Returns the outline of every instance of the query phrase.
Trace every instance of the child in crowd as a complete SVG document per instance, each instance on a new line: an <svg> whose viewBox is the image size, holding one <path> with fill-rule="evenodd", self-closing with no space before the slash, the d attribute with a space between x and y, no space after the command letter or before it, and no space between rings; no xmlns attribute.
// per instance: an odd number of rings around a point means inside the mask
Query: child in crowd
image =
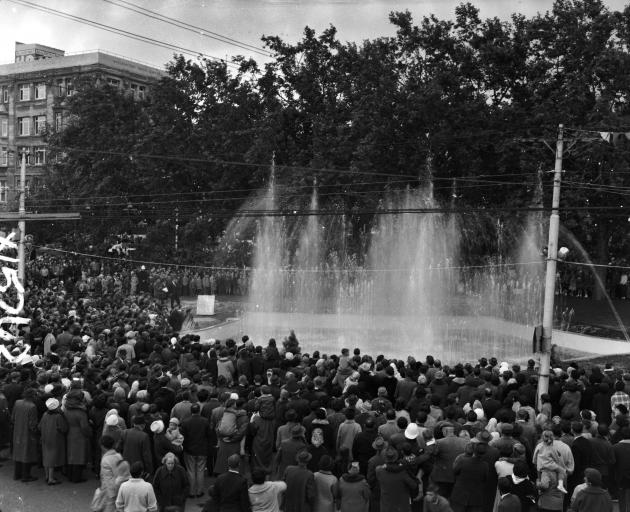
<svg viewBox="0 0 630 512"><path fill-rule="evenodd" d="M557 489L566 494L567 490L564 486L567 476L566 469L563 464L560 454L553 444L554 440L553 433L548 430L542 432L542 442L538 447L536 451L537 455L535 459L540 482L543 488L548 488L552 486L554 482L557 482Z"/></svg>
<svg viewBox="0 0 630 512"><path fill-rule="evenodd" d="M174 417L170 419L168 428L165 433L165 436L173 445L181 447L183 445L184 437L181 433L179 429L179 420Z"/></svg>

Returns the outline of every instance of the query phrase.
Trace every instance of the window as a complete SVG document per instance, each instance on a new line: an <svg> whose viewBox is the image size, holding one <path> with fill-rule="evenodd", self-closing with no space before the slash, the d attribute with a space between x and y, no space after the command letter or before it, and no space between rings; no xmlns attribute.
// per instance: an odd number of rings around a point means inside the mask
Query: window
<svg viewBox="0 0 630 512"><path fill-rule="evenodd" d="M37 84L36 84L34 92L35 92L35 99L45 99L46 95L46 85L43 83L39 83Z"/></svg>
<svg viewBox="0 0 630 512"><path fill-rule="evenodd" d="M5 179L1 179L0 182L0 202L7 202L7 189L8 191L7 184L7 180Z"/></svg>
<svg viewBox="0 0 630 512"><path fill-rule="evenodd" d="M45 147L36 147L34 148L35 160L34 164L40 166L44 165L45 163L46 150Z"/></svg>
<svg viewBox="0 0 630 512"><path fill-rule="evenodd" d="M0 119L0 136L3 137L8 137L8 118L4 117L3 117L1 118Z"/></svg>
<svg viewBox="0 0 630 512"><path fill-rule="evenodd" d="M20 101L26 101L30 100L30 84L21 84L19 87L19 97Z"/></svg>
<svg viewBox="0 0 630 512"><path fill-rule="evenodd" d="M122 82L118 79L112 78L108 78L107 81L108 84L114 87L120 87L121 83Z"/></svg>
<svg viewBox="0 0 630 512"><path fill-rule="evenodd" d="M145 86L138 86L138 99L142 99L141 100L145 98Z"/></svg>
<svg viewBox="0 0 630 512"><path fill-rule="evenodd" d="M20 117L22 118L18 118L18 135L22 136L26 136L30 135L30 118L26 117Z"/></svg>
<svg viewBox="0 0 630 512"><path fill-rule="evenodd" d="M7 86L4 86L2 89L2 99L3 103L8 103L9 99L9 90Z"/></svg>
<svg viewBox="0 0 630 512"><path fill-rule="evenodd" d="M66 95L68 96L72 96L74 93L73 85L71 80L67 80L66 83Z"/></svg>
<svg viewBox="0 0 630 512"><path fill-rule="evenodd" d="M62 112L55 112L54 117L54 121L55 131L61 131L61 130L63 126L63 117Z"/></svg>
<svg viewBox="0 0 630 512"><path fill-rule="evenodd" d="M34 133L36 135L40 135L44 133L46 128L46 116L44 115L38 115L40 116L35 116L33 119Z"/></svg>
<svg viewBox="0 0 630 512"><path fill-rule="evenodd" d="M7 147L0 147L0 166L8 166L8 151Z"/></svg>
<svg viewBox="0 0 630 512"><path fill-rule="evenodd" d="M64 79L62 78L56 80L56 95L59 96L63 96L65 93Z"/></svg>

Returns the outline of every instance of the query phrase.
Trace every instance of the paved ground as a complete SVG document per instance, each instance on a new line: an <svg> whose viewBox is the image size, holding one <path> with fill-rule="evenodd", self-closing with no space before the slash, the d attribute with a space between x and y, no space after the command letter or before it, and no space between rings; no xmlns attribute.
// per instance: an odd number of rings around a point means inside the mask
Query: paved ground
<svg viewBox="0 0 630 512"><path fill-rule="evenodd" d="M87 512L94 491L99 484L93 473L87 482L79 484L71 483L64 479L62 484L54 486L47 486L43 478L43 469L37 469L31 473L39 479L35 481L27 483L13 480L13 462L5 461L0 468L0 512ZM200 504L204 503L205 498L187 500L186 512L197 512L201 510Z"/></svg>

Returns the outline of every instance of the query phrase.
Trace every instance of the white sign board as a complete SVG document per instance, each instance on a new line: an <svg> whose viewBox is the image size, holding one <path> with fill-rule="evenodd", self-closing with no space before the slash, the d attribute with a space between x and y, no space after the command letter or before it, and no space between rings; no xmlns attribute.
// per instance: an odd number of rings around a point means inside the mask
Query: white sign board
<svg viewBox="0 0 630 512"><path fill-rule="evenodd" d="M198 295L197 300L196 311L196 315L204 316L209 315L214 315L215 299L215 295Z"/></svg>

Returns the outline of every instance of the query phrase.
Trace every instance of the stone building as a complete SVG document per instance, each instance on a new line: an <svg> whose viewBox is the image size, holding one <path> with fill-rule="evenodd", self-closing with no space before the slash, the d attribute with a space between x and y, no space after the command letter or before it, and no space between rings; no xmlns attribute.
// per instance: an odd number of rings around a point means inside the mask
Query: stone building
<svg viewBox="0 0 630 512"><path fill-rule="evenodd" d="M63 126L68 97L76 93L76 86L83 77L90 77L98 83L106 83L124 90L142 100L148 93L152 84L165 75L164 71L129 59L99 51L93 51L68 55L62 50L38 44L27 44L15 42L15 62L0 66L0 209L7 206L19 188L19 168L22 151L27 153L26 181L27 193L37 188L47 157L46 145L42 136L46 130L60 130Z"/></svg>

